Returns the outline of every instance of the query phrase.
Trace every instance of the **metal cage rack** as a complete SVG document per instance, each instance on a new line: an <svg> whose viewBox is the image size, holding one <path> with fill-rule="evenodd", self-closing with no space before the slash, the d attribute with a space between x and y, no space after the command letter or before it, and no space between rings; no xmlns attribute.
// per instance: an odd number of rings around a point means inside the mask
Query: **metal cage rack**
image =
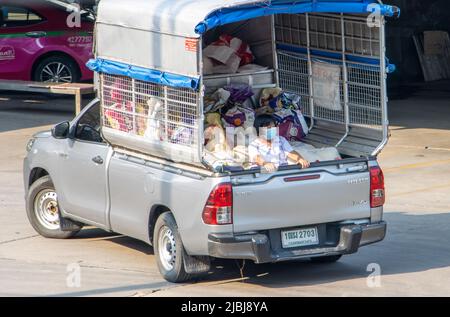
<svg viewBox="0 0 450 317"><path fill-rule="evenodd" d="M304 114L311 119L309 141L315 145L336 146L341 153L350 155L377 154L387 141L388 134L387 125L387 110L385 90L386 69L384 57L384 22L382 17L378 28L368 25L367 16L320 14L276 14L274 21L277 52L277 65L279 84L283 89L301 95ZM317 62L339 66L339 97L341 110L332 110L322 107L315 102L313 66Z"/></svg>
<svg viewBox="0 0 450 317"><path fill-rule="evenodd" d="M127 77L105 74L101 74L100 79L101 107L101 114L103 126L103 132L111 143L142 152L180 161L185 160L189 161L200 162L199 143L200 110L199 101L199 92L183 88L174 88L150 83Z"/></svg>
<svg viewBox="0 0 450 317"><path fill-rule="evenodd" d="M382 149L388 138L387 100L386 93L386 67L384 41L384 21L381 17L380 27L369 27L366 16L359 16L339 14L280 14L273 17L273 41L275 70L249 75L249 83L267 87L277 84L284 90L300 95L304 115L310 118L310 132L305 141L316 146L332 146L337 148L341 154L352 156L375 155ZM197 91L185 88L174 88L116 75L100 74L100 87L103 127L103 133L111 144L171 160L201 164L203 155L203 88ZM318 104L314 88L313 68L316 62L333 65L339 69L337 80L339 109L331 109ZM201 82L205 86L222 84L224 76L203 76ZM238 80L233 77L227 78L227 82ZM240 75L239 80L248 80Z"/></svg>

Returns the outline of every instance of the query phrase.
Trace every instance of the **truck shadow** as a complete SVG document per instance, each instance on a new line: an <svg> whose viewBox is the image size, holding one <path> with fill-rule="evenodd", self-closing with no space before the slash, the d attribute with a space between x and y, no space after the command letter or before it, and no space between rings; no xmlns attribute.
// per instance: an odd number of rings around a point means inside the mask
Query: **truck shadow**
<svg viewBox="0 0 450 317"><path fill-rule="evenodd" d="M271 288L285 288L295 286L303 286L325 284L339 281L366 278L373 272L367 269L369 265L374 263L380 266L382 276L417 272L450 267L450 213L416 214L401 212L389 212L384 215L388 223L388 233L385 240L377 244L361 248L357 254L344 256L339 262L330 264L314 264L307 259L295 261L270 264L255 264L251 261L246 261L241 274L242 261L217 259L212 260L212 267L207 277L199 282L221 282L240 279L245 283ZM154 255L152 247L143 242L117 234L106 233L98 229L85 229L79 234L78 239L96 238L113 242L125 247L133 249L146 255Z"/></svg>
<svg viewBox="0 0 450 317"><path fill-rule="evenodd" d="M73 239L78 239L85 240L83 239L100 240L104 240L115 243L119 245L124 247L133 249L136 251L146 255L154 255L153 248L145 242L128 237L120 234L107 232L103 230L93 227L83 228Z"/></svg>
<svg viewBox="0 0 450 317"><path fill-rule="evenodd" d="M272 288L283 288L292 286L315 285L360 278L367 278L373 271L368 269L369 264L375 263L380 266L382 276L419 272L423 272L429 270L450 267L450 213L432 214L415 214L400 212L392 212L384 214L388 224L388 233L384 242L361 248L357 254L345 256L337 263L329 264L313 264L309 260L257 265L248 260L245 266L243 274L245 283L249 283ZM229 278L231 272L235 279L241 277L236 261L228 261L218 260L214 264L213 274L209 275L208 280L219 280L223 277Z"/></svg>

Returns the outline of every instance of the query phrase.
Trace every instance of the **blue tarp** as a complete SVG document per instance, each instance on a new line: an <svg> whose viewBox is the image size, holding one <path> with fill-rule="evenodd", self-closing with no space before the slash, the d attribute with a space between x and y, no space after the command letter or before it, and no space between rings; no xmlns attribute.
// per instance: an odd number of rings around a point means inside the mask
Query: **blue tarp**
<svg viewBox="0 0 450 317"><path fill-rule="evenodd" d="M184 76L141 67L128 65L123 63L102 59L91 59L86 65L90 70L100 73L105 73L114 75L125 76L144 81L166 86L182 88L186 88L194 90L198 90L199 84L199 78Z"/></svg>
<svg viewBox="0 0 450 317"><path fill-rule="evenodd" d="M377 12L382 15L389 16L399 15L399 10L396 6L381 5L374 0L282 0L274 0L265 2L257 2L253 4L238 7L224 8L215 11L209 14L203 21L198 24L195 30L197 34L202 34L211 29L218 26L254 18L276 14L295 14L311 12L322 13L360 13Z"/></svg>

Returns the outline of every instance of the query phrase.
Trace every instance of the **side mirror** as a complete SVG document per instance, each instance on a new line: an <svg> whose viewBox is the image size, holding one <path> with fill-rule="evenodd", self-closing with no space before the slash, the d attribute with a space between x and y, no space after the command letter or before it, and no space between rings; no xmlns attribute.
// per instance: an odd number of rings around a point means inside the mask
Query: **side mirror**
<svg viewBox="0 0 450 317"><path fill-rule="evenodd" d="M57 139L67 139L69 135L70 127L70 123L69 121L65 121L56 125L52 130L52 136Z"/></svg>

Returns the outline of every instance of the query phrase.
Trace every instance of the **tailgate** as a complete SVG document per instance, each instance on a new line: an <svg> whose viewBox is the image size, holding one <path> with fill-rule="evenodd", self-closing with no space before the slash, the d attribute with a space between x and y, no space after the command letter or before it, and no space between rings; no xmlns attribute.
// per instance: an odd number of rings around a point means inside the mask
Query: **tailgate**
<svg viewBox="0 0 450 317"><path fill-rule="evenodd" d="M237 178L233 178L233 208L234 232L241 232L282 228L366 218L370 218L370 180L367 162L363 164L335 166L303 172L292 173L280 172L271 175L249 176Z"/></svg>

